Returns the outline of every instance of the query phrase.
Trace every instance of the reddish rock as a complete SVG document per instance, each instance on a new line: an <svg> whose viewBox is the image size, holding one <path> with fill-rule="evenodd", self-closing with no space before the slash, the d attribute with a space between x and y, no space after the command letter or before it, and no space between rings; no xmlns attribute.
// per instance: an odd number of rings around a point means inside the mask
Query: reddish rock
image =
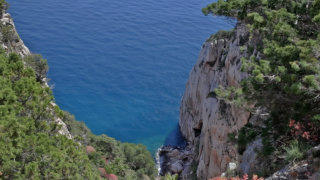
<svg viewBox="0 0 320 180"><path fill-rule="evenodd" d="M227 180L227 178L223 177L217 177L209 179L210 180Z"/></svg>
<svg viewBox="0 0 320 180"><path fill-rule="evenodd" d="M89 154L95 152L95 151L94 147L90 146L86 146L86 152Z"/></svg>
<svg viewBox="0 0 320 180"><path fill-rule="evenodd" d="M107 158L103 156L101 159L105 162L106 166L109 162L109 160Z"/></svg>
<svg viewBox="0 0 320 180"><path fill-rule="evenodd" d="M118 177L116 175L112 174L107 174L107 176L106 176L108 180L118 180Z"/></svg>
<svg viewBox="0 0 320 180"><path fill-rule="evenodd" d="M105 178L109 180L118 180L118 177L116 175L112 174L107 174L106 170L103 168L98 168L99 172L100 172L100 176Z"/></svg>
<svg viewBox="0 0 320 180"><path fill-rule="evenodd" d="M103 168L98 168L99 172L100 172L100 176L105 177L107 176L107 173L105 169Z"/></svg>
<svg viewBox="0 0 320 180"><path fill-rule="evenodd" d="M228 134L239 131L248 121L250 113L233 105L226 104L224 101L219 100L214 92L217 87L221 86L225 88L230 86L234 86L238 87L242 79L246 77L245 73L241 71L241 63L240 58L245 54L240 51L239 44L242 38L249 36L246 25L239 24L230 38L225 38L217 36L204 43L197 62L190 73L189 79L187 83L185 92L181 101L179 126L182 134L190 144L193 149L197 149L200 151L194 151L193 155L199 162L197 166L197 179L206 180L212 177L216 177L226 170L228 163L239 159L237 148L233 143L229 143ZM182 170L182 177L193 172L191 168Z"/></svg>

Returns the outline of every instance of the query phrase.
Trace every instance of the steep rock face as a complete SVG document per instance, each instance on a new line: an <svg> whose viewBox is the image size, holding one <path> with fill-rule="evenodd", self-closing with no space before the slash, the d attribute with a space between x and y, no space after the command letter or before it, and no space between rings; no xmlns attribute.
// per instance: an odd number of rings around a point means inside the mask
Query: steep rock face
<svg viewBox="0 0 320 180"><path fill-rule="evenodd" d="M241 158L241 161L239 165L240 171L240 172L248 174L259 172L263 167L264 164L262 162L259 158L258 155L257 150L261 150L263 146L261 137L260 139L259 137L258 139L252 142L248 145Z"/></svg>
<svg viewBox="0 0 320 180"><path fill-rule="evenodd" d="M0 24L1 23L0 42L2 48L8 52L14 52L22 56L30 55L31 54L29 50L25 45L21 39L20 39L15 27L13 20L10 15L9 13L3 12L1 14Z"/></svg>
<svg viewBox="0 0 320 180"><path fill-rule="evenodd" d="M237 86L240 80L247 76L240 71L241 65L241 58L245 52L242 52L240 47L247 43L249 36L247 29L244 25L238 24L234 31L230 33L218 33L205 42L201 51L197 62L190 74L185 93L183 97L180 109L180 119L179 123L182 133L187 140L194 148L194 152L195 158L198 163L197 170L197 179L207 179L219 175L226 170L229 162L234 162L238 160L238 155L237 150L234 144L228 142L228 134L237 131L247 123L250 115L249 113L245 111L217 99L213 90L219 86L226 87L232 85Z"/></svg>

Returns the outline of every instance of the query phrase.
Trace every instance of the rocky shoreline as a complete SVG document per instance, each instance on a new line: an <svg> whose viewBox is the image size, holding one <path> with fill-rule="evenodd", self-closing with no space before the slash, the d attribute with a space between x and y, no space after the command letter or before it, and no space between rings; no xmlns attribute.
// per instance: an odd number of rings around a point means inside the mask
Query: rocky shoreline
<svg viewBox="0 0 320 180"><path fill-rule="evenodd" d="M182 177L188 177L192 175L192 173L190 173L192 168L192 164L194 160L193 157L193 153L194 149L189 145L185 147L162 146L158 151L159 157L160 168L159 171L159 175L163 176L164 175L169 173L172 174L179 174L181 178Z"/></svg>

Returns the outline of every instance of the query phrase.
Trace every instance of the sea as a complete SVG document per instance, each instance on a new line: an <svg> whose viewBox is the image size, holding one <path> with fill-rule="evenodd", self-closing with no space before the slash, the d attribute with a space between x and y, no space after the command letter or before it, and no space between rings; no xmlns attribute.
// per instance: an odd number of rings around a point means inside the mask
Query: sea
<svg viewBox="0 0 320 180"><path fill-rule="evenodd" d="M214 1L206 0L7 0L10 5L9 11L13 18L20 37L33 53L40 54L47 60L50 68L48 75L52 87L56 102L61 108L73 114L77 120L85 122L94 134L106 134L123 142L140 143L145 145L153 153L162 145L179 144L183 138L180 138L178 124L180 102L184 92L189 73L196 61L204 41L214 33L220 30L230 30L236 25L234 20L223 17L202 14L201 9Z"/></svg>

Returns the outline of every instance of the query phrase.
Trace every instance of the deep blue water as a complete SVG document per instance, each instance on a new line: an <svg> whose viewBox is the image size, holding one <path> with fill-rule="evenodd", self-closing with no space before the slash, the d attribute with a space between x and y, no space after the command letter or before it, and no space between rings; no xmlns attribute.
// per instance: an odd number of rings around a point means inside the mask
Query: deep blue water
<svg viewBox="0 0 320 180"><path fill-rule="evenodd" d="M63 109L68 111L75 115L77 120L84 121L95 134L100 134L104 133L119 140L128 142L143 143L152 151L164 143L166 136L173 137L171 131L175 132L179 116L179 104L184 91L189 72L196 60L202 44L211 34L223 29L231 29L234 23L223 17L203 16L200 9L212 0L142 0L138 1L126 0L8 0L11 6L10 11L15 21L20 36L32 52L42 54L48 61L50 67L49 76L57 104Z"/></svg>

